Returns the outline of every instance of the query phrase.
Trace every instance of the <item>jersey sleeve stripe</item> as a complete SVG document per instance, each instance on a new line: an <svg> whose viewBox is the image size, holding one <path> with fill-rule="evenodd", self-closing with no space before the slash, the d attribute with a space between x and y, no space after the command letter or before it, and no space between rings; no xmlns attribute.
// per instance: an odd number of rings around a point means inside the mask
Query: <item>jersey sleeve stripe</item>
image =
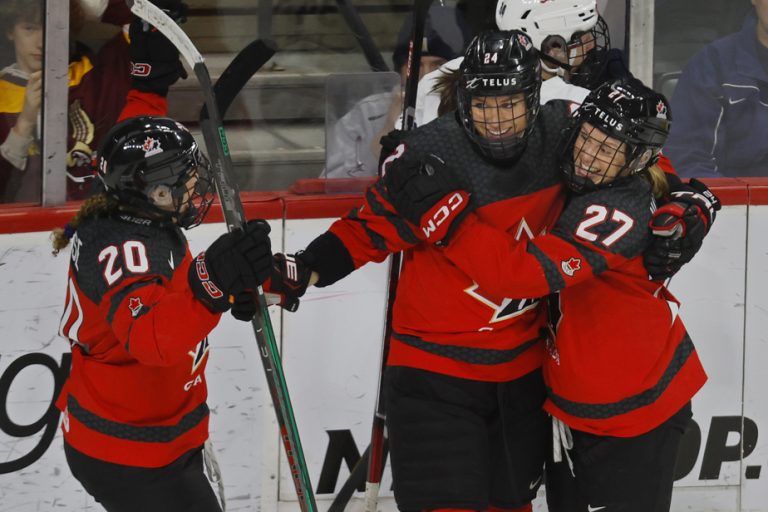
<svg viewBox="0 0 768 512"><path fill-rule="evenodd" d="M370 187L366 195L366 199L371 208L372 212L377 215L384 217L395 229L399 237L405 242L412 245L420 242L420 240L413 231L405 220L386 209L373 192L373 187ZM378 190L380 195L381 190ZM386 197L382 195L385 200Z"/></svg>
<svg viewBox="0 0 768 512"><path fill-rule="evenodd" d="M107 322L111 324L113 321L114 316L118 308L128 294L132 293L141 288L148 286L156 285L160 284L158 279L151 280L144 280L135 282L129 285L113 294L110 300L110 305L107 317ZM144 312L149 311L149 305L145 305Z"/></svg>
<svg viewBox="0 0 768 512"><path fill-rule="evenodd" d="M608 269L608 264L604 255L595 250L594 250L587 246L578 243L574 245L579 252L589 264L592 270L593 275L598 275Z"/></svg>
<svg viewBox="0 0 768 512"><path fill-rule="evenodd" d="M348 216L349 219L359 223L369 238L372 246L379 251L387 251L387 248L385 239L375 231L368 226L368 222L364 219L360 218L357 209Z"/></svg>
<svg viewBox="0 0 768 512"><path fill-rule="evenodd" d="M564 278L563 278L557 265L536 245L535 246L535 241L527 244L527 251L534 256L542 267L544 271L545 277L549 286L550 292L554 292L562 289L566 286Z"/></svg>

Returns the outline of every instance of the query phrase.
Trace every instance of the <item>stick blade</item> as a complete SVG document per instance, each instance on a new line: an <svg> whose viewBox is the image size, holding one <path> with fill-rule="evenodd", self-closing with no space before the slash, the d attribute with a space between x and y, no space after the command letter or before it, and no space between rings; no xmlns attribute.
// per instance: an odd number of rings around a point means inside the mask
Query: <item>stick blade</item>
<svg viewBox="0 0 768 512"><path fill-rule="evenodd" d="M214 87L214 93L221 117L223 118L231 104L248 81L277 52L277 46L274 41L266 39L258 39L251 42L238 53L219 78ZM209 118L206 105L200 112L200 119L204 120Z"/></svg>

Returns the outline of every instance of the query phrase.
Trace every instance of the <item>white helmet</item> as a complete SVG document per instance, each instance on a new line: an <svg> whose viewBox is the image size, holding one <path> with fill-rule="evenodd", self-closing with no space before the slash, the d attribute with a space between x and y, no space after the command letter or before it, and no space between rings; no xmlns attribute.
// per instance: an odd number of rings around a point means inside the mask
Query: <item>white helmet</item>
<svg viewBox="0 0 768 512"><path fill-rule="evenodd" d="M517 29L527 33L530 37L535 47L541 51L543 70L563 76L567 70L571 83L592 89L594 80L600 76L610 44L610 38L605 21L599 16L595 0L498 0L496 12L496 22L500 29L509 30Z"/></svg>
<svg viewBox="0 0 768 512"><path fill-rule="evenodd" d="M598 14L595 0L498 0L496 14L496 22L499 29L504 30L522 30L529 35L535 47L540 49L546 38L553 35L561 36L567 43L576 32L582 33L591 30L598 21Z"/></svg>

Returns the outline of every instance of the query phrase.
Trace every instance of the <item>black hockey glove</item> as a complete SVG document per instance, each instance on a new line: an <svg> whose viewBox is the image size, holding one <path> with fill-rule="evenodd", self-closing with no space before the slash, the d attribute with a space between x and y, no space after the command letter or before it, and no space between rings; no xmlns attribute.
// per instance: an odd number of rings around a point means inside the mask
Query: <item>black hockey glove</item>
<svg viewBox="0 0 768 512"><path fill-rule="evenodd" d="M270 280L265 285L265 292L269 305L276 304L291 312L295 312L299 306L299 298L303 296L310 283L312 271L300 252L294 255L278 253L274 255Z"/></svg>
<svg viewBox="0 0 768 512"><path fill-rule="evenodd" d="M132 88L145 92L155 93L163 96L167 96L168 88L180 79L187 79L187 73L180 60L178 51L169 40L156 29L142 20L135 17L129 28ZM186 4L173 0L154 0L153 3L164 10L178 23L185 21L187 8Z"/></svg>
<svg viewBox="0 0 768 512"><path fill-rule="evenodd" d="M644 255L644 265L653 279L662 280L672 277L684 265L691 261L702 245L704 239L715 219L716 213L721 207L719 199L713 194L705 184L692 178L688 184L681 183L678 188L670 193L670 202L662 205L655 211L649 224L652 232L655 236Z"/></svg>
<svg viewBox="0 0 768 512"><path fill-rule="evenodd" d="M226 312L231 306L235 296L242 291L254 289L270 277L272 263L271 246L269 238L270 227L266 221L260 220L248 221L244 227L221 236L195 258L189 270L188 279L193 294L213 312Z"/></svg>
<svg viewBox="0 0 768 512"><path fill-rule="evenodd" d="M407 156L395 159L387 163L382 179L389 194L390 199L398 214L420 228L419 236L438 245L446 245L450 236L467 212L469 201L469 193L465 190L456 174L443 160L431 153L422 162Z"/></svg>
<svg viewBox="0 0 768 512"><path fill-rule="evenodd" d="M231 305L231 313L234 318L241 321L251 321L254 317L258 308L255 292L251 290L247 290L236 293L233 297L233 302Z"/></svg>

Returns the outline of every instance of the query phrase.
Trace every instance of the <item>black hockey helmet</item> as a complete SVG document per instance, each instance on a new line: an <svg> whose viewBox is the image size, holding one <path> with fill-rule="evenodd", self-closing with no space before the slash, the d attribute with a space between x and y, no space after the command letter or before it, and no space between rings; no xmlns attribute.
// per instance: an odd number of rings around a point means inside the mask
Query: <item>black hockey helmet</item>
<svg viewBox="0 0 768 512"><path fill-rule="evenodd" d="M571 189L579 193L587 192L601 186L610 186L623 177L627 177L647 169L656 162L670 129L671 120L669 103L664 96L647 87L637 79L627 78L603 84L590 94L575 112L570 122L561 156L562 166L566 181Z"/></svg>
<svg viewBox="0 0 768 512"><path fill-rule="evenodd" d="M98 172L106 191L117 199L122 205L143 216L169 221L188 229L201 224L213 201L213 189L209 162L199 149L195 139L187 129L179 123L169 118L144 116L127 119L113 127L105 137L98 152Z"/></svg>
<svg viewBox="0 0 768 512"><path fill-rule="evenodd" d="M479 148L482 153L494 160L503 161L516 157L524 147L527 139L533 129L539 110L539 94L541 85L539 56L528 36L519 30L501 31L486 31L475 37L469 45L460 68L461 75L457 91L458 113L462 126L469 137Z"/></svg>

